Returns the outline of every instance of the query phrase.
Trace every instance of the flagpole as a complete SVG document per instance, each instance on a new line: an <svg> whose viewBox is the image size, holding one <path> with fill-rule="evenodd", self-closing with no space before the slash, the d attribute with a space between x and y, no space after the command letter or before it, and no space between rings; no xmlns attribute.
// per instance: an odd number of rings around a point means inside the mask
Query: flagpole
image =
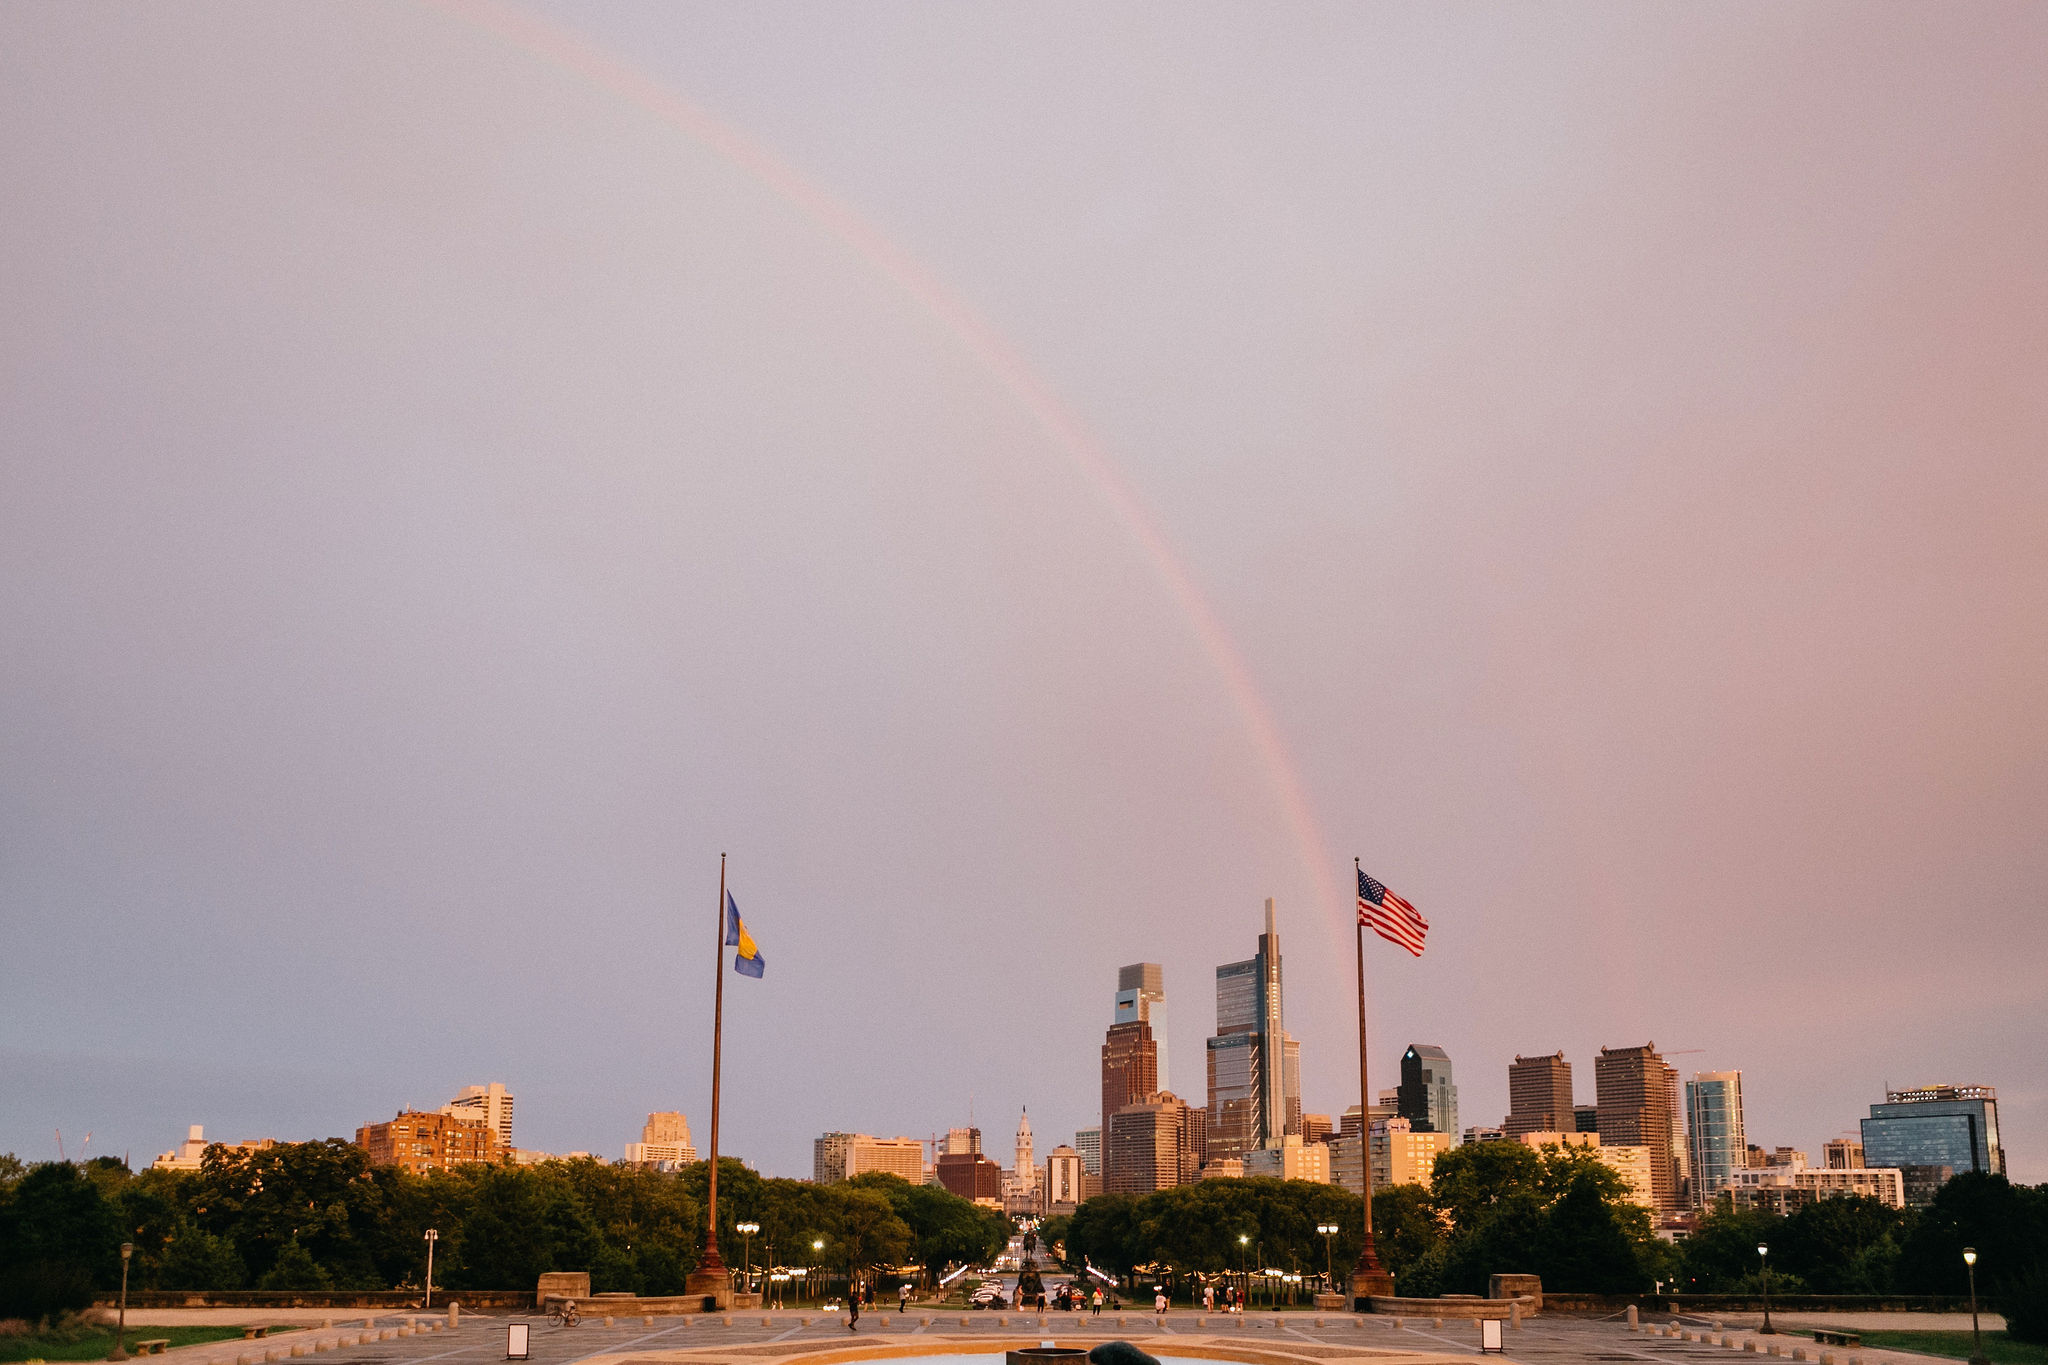
<svg viewBox="0 0 2048 1365"><path fill-rule="evenodd" d="M723 951L726 937L726 854L722 852L716 924L713 1059L708 1173L707 1234L704 1252L697 1266L688 1277L686 1289L693 1296L703 1295L716 1299L705 1308L723 1308L730 1305L730 1280L717 1248L717 1198L722 1030Z"/></svg>
<svg viewBox="0 0 2048 1365"><path fill-rule="evenodd" d="M1360 1254L1352 1274L1352 1294L1354 1311L1370 1311L1371 1296L1393 1297L1393 1280L1377 1257L1372 1214L1372 1176L1370 1154L1370 1130L1371 1096L1368 1073L1368 1044L1364 965L1363 922L1361 918L1355 926L1359 1017L1359 1053L1361 1096L1360 1151L1364 1219ZM1362 874L1361 860L1354 858L1355 872Z"/></svg>

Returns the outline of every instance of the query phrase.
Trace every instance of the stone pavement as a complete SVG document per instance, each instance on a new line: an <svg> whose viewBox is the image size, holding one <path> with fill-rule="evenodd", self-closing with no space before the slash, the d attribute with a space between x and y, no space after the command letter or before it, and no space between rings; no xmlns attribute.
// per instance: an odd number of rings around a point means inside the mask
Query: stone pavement
<svg viewBox="0 0 2048 1365"><path fill-rule="evenodd" d="M462 1314L452 1330L441 1315L388 1315L366 1323L361 1315L255 1342L234 1341L187 1347L168 1353L164 1365L261 1365L319 1355L323 1365L492 1365L505 1359L506 1327L515 1320L530 1324L530 1357L538 1365L766 1365L829 1349L837 1357L954 1353L999 1362L1001 1349L1048 1340L1085 1345L1122 1336L1156 1355L1226 1359L1241 1351L1258 1365L1430 1365L1478 1355L1479 1328L1475 1322L1305 1313L1226 1315L1175 1310L1159 1321L1150 1313L998 1313L925 1309L899 1314L891 1310L863 1314L857 1333L848 1331L843 1313L779 1311L657 1318L587 1316L572 1329L540 1316ZM1704 1320L1658 1320L1632 1332L1623 1320L1542 1314L1506 1331L1505 1361L1520 1365L1694 1365L1802 1358L1816 1365L1928 1365L1930 1358L1903 1352L1817 1347L1801 1336L1760 1337L1733 1324L1717 1331ZM1908 1327L1899 1315L1883 1315L1891 1326ZM169 1319L174 1309L150 1314Z"/></svg>

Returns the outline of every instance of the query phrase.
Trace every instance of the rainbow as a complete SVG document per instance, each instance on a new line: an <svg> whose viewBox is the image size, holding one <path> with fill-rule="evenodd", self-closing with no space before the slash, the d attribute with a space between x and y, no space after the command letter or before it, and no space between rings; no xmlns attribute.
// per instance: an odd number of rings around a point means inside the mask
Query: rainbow
<svg viewBox="0 0 2048 1365"><path fill-rule="evenodd" d="M1179 556L1111 459L1105 447L1009 342L918 261L847 205L808 181L775 155L697 105L580 36L497 0L421 0L424 4L582 79L674 128L739 168L843 242L888 282L914 301L963 347L1036 423L1124 524L1218 673L1248 732L1275 794L1315 895L1332 928L1348 932L1352 923L1348 891L1333 878L1333 866L1294 759L1240 651Z"/></svg>

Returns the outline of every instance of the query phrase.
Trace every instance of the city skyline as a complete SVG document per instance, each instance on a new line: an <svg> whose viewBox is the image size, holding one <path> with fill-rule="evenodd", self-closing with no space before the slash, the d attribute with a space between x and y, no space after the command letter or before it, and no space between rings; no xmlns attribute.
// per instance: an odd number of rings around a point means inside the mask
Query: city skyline
<svg viewBox="0 0 2048 1365"><path fill-rule="evenodd" d="M1099 1121L1094 1069L1120 964L1163 968L1175 1094L1195 1094L1217 966L1246 957L1265 897L1285 915L1287 1015L1305 1108L1337 1117L1358 1098L1349 883L1354 855L1429 917L1426 956L1367 945L1374 1091L1417 1039L1453 1057L1465 1126L1507 1114L1506 1060L1564 1050L1588 1102L1598 1050L1656 1041L1679 1073L1741 1069L1750 1138L1815 1151L1905 1085L1993 1083L2015 1179L2048 1180L2046 1017L2048 486L2043 481L2048 10L2035 6L1126 9L890 6L762 11L538 1L513 33L435 6L0 8L0 347L0 1151L153 1156L195 1124L231 1138L343 1136L492 1076L516 1094L521 1147L616 1152L652 1112L685 1112L706 1151L718 858L770 967L726 990L720 1149L801 1174L819 1131L924 1135L975 1118L997 1135L1028 1105L1043 1146ZM1959 909L1955 932L1926 933L1927 890Z"/></svg>

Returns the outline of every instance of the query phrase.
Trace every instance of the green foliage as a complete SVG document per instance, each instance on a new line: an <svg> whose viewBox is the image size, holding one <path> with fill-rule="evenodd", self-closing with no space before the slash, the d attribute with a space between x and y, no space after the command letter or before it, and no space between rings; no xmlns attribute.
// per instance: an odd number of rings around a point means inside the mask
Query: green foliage
<svg viewBox="0 0 2048 1365"><path fill-rule="evenodd" d="M1011 1234L1013 1224L999 1211L979 1206L936 1185L913 1185L898 1176L871 1172L849 1180L848 1188L869 1190L882 1194L907 1230L909 1241L908 1258L931 1268L987 1261L999 1252ZM1040 1229L1040 1239L1048 1248L1065 1237L1065 1219L1053 1219Z"/></svg>
<svg viewBox="0 0 2048 1365"><path fill-rule="evenodd" d="M1974 1247L1979 1257L1976 1274L1980 1291L1995 1290L2024 1276L2048 1254L2048 1186L2014 1186L2003 1176L1970 1173L1956 1176L1941 1187L1930 1207L1923 1210L1903 1239L1897 1270L1901 1292L1958 1295L1967 1293L1968 1277L1961 1253L1965 1246Z"/></svg>
<svg viewBox="0 0 2048 1365"><path fill-rule="evenodd" d="M75 1163L55 1162L32 1166L12 1185L0 1210L0 1316L37 1320L90 1305L95 1289L118 1284L120 1272L118 1247L124 1236L119 1210L102 1195L99 1184Z"/></svg>
<svg viewBox="0 0 2048 1365"><path fill-rule="evenodd" d="M2005 1318L2007 1334L2018 1341L2048 1345L2048 1259L2042 1259L2018 1274L2004 1280L1997 1297L1997 1307ZM2048 1258L2048 1248L2041 1248L2041 1254Z"/></svg>
<svg viewBox="0 0 2048 1365"><path fill-rule="evenodd" d="M269 1269L258 1283L258 1288L272 1290L315 1290L332 1288L332 1281L310 1254L295 1238L280 1248Z"/></svg>
<svg viewBox="0 0 2048 1365"><path fill-rule="evenodd" d="M1518 1196L1538 1194L1543 1181L1543 1157L1535 1150L1520 1142L1472 1142L1440 1153L1431 1174L1430 1192L1434 1206L1456 1232L1473 1232L1491 1219L1504 1203Z"/></svg>

